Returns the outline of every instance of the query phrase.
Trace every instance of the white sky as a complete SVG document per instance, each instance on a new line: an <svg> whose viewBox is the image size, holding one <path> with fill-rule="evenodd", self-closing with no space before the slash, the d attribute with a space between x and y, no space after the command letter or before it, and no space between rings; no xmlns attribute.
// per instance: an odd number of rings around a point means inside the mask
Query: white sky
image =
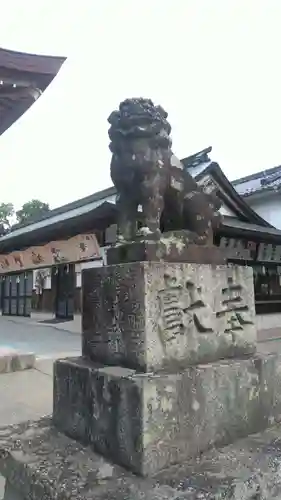
<svg viewBox="0 0 281 500"><path fill-rule="evenodd" d="M0 138L1 184L0 202L12 202L18 207L35 196L55 207L87 195L110 185L107 117L123 98L137 96L150 97L167 109L172 126L173 148L178 157L184 157L208 146L213 145L212 158L218 162L231 179L280 164L281 160L280 120L281 116L281 0L108 0L12 0L1 5L0 46L16 50L68 56L68 60L57 77L43 95L27 113Z"/></svg>

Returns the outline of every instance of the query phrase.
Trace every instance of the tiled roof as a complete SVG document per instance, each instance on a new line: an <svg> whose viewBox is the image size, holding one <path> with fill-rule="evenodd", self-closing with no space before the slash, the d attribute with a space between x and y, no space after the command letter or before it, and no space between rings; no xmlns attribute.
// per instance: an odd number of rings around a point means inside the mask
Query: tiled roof
<svg viewBox="0 0 281 500"><path fill-rule="evenodd" d="M277 166L239 179L234 180L232 183L236 190L240 195L244 197L248 197L254 194L267 191L275 191L281 189L281 166Z"/></svg>
<svg viewBox="0 0 281 500"><path fill-rule="evenodd" d="M91 195L87 196L51 210L44 215L33 219L33 220L25 224L18 224L13 226L13 230L8 234L11 234L15 231L42 221L48 219L52 219L55 217L61 216L64 214L72 214L68 217L73 216L73 212L83 213L84 207L94 204L98 205L105 202L115 203L116 194L116 190L113 186L97 192Z"/></svg>

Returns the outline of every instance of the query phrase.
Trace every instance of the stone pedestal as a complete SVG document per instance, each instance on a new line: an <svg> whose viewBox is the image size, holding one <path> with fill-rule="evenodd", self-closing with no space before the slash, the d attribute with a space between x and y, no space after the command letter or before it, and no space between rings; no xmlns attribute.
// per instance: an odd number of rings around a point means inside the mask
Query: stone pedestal
<svg viewBox="0 0 281 500"><path fill-rule="evenodd" d="M226 263L226 253L221 249L213 245L198 245L189 242L190 232L186 231L172 231L174 232L164 233L159 240L142 240L115 246L108 249L107 254L107 264L112 265L130 262L139 262L146 261L155 262L164 261L169 262L211 264L216 265Z"/></svg>
<svg viewBox="0 0 281 500"><path fill-rule="evenodd" d="M111 365L120 365L146 372L164 370L173 371L184 368L191 364L210 362L223 358L242 356L253 354L256 348L256 332L252 268L237 266L218 266L182 263L150 262L137 262L96 268L83 271L83 317L82 321L83 339L82 353L86 358Z"/></svg>
<svg viewBox="0 0 281 500"><path fill-rule="evenodd" d="M252 268L235 266L155 261L146 261L117 264L83 271L82 282L83 293L82 358L56 361L54 372L54 405L53 420L57 428L82 443L93 446L95 450L141 475L150 475L175 463L179 463L207 449L214 444L229 442L252 431L266 427L270 419L279 420L279 402L276 409L267 407L268 393L265 388L267 377L267 363L262 359L253 357L256 350L256 335Z"/></svg>
<svg viewBox="0 0 281 500"><path fill-rule="evenodd" d="M275 356L237 360L231 360L189 367L180 373L143 374L124 368L103 366L86 361L81 358L56 361L54 371L54 407L53 420L57 428L81 443L91 445L101 454L141 475L150 475L175 463L180 463L191 456L195 456L212 446L231 442L240 437L267 427L268 425L280 420L281 412L281 378L276 365L277 360Z"/></svg>

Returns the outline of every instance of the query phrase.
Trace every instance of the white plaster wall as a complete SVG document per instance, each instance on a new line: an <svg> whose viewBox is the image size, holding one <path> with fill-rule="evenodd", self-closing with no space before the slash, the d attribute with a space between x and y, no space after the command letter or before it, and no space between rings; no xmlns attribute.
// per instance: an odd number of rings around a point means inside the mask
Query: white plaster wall
<svg viewBox="0 0 281 500"><path fill-rule="evenodd" d="M281 313L274 313L270 314L260 314L256 315L256 320L257 330L259 331L263 330L280 328L281 330Z"/></svg>
<svg viewBox="0 0 281 500"><path fill-rule="evenodd" d="M102 259L98 260L97 259L90 261L75 264L76 282L76 287L81 287L82 281L82 271L83 269L100 267L104 265L106 265L106 252L108 247L101 247L100 250Z"/></svg>
<svg viewBox="0 0 281 500"><path fill-rule="evenodd" d="M281 229L281 194L277 193L271 193L271 194L261 198L257 200L246 199L247 202L251 207L254 210L264 219L278 229Z"/></svg>

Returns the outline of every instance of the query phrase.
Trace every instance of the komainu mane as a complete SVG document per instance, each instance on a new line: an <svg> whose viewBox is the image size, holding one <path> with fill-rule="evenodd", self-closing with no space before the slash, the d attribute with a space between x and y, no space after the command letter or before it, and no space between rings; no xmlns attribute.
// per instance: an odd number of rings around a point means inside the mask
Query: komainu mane
<svg viewBox="0 0 281 500"><path fill-rule="evenodd" d="M215 196L204 193L173 153L171 148L172 142L170 137L171 127L167 119L168 113L160 106L155 106L151 100L139 98L125 100L121 103L118 111L114 111L108 118L110 125L109 133L112 156L111 165L111 174L112 180L117 190L117 206L119 210L118 238L120 242L133 241L138 237L159 238L164 231L179 230L189 230L189 241L200 244L211 244L213 237L213 230L220 224L219 201ZM138 230L138 221L142 218L142 227ZM142 213L137 212L140 205L142 209Z"/></svg>

